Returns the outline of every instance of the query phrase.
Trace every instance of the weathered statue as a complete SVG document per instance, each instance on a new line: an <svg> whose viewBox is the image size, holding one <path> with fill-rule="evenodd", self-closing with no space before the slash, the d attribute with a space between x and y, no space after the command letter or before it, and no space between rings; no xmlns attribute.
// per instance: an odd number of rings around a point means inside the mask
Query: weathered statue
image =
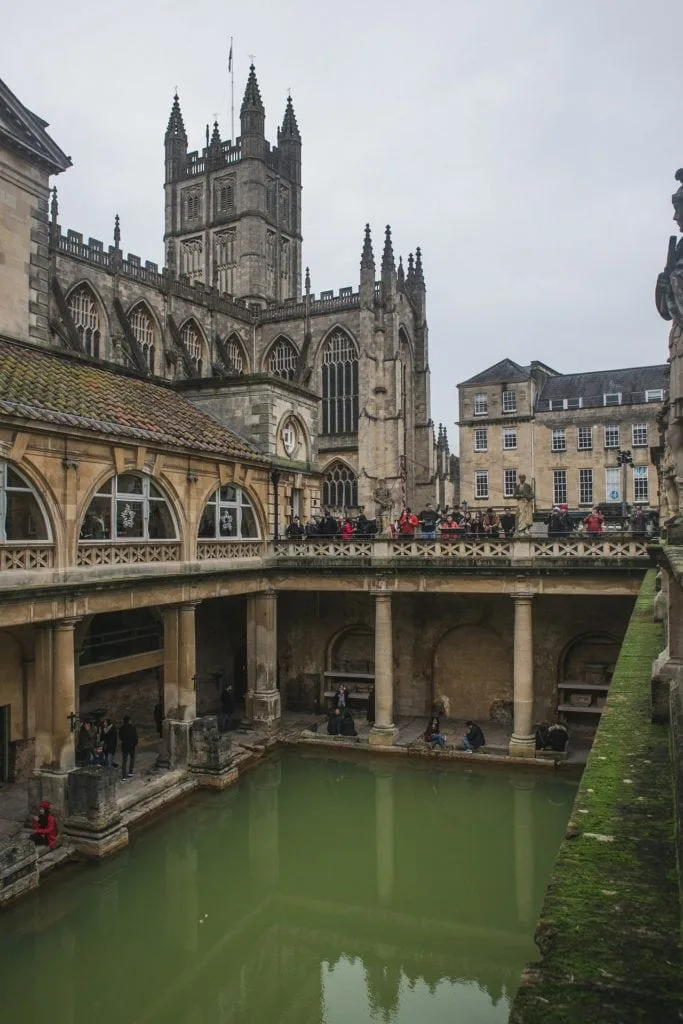
<svg viewBox="0 0 683 1024"><path fill-rule="evenodd" d="M389 526L391 511L394 503L392 494L386 483L386 479L379 479L373 494L376 510L377 531L379 536L390 536Z"/></svg>
<svg viewBox="0 0 683 1024"><path fill-rule="evenodd" d="M683 239L672 236L669 241L665 270L658 275L655 296L657 308L661 316L672 323L669 339L669 409L665 441L665 448L660 470L662 489L666 498L663 510L670 524L680 522L680 512L683 496ZM678 169L675 177L680 184L672 199L674 210L674 220L679 230L683 232L683 169Z"/></svg>
<svg viewBox="0 0 683 1024"><path fill-rule="evenodd" d="M518 483L515 490L515 497L518 503L517 510L517 533L524 534L529 532L533 524L534 506L534 494L533 487L526 482L526 475L520 474Z"/></svg>

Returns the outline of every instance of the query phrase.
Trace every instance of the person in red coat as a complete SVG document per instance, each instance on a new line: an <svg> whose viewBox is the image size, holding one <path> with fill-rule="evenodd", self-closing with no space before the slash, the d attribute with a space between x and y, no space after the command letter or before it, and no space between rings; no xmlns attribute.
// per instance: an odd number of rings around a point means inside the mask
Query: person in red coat
<svg viewBox="0 0 683 1024"><path fill-rule="evenodd" d="M33 819L33 835L30 837L36 846L41 845L54 849L58 836L58 826L55 816L50 812L51 804L47 801L43 801L40 805L38 816Z"/></svg>
<svg viewBox="0 0 683 1024"><path fill-rule="evenodd" d="M587 533L591 535L597 535L602 533L604 518L597 508L594 508L583 520Z"/></svg>

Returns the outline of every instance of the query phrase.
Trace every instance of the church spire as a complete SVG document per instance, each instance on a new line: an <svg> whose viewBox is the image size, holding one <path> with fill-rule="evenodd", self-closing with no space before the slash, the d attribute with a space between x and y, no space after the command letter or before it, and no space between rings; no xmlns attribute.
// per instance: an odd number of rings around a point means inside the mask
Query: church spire
<svg viewBox="0 0 683 1024"><path fill-rule="evenodd" d="M291 94L288 97L280 135L281 139L293 139L300 142L301 138L293 106Z"/></svg>
<svg viewBox="0 0 683 1024"><path fill-rule="evenodd" d="M179 97L176 91L174 96L165 137L165 141L168 142L172 139L178 139L187 142L187 137L179 102Z"/></svg>
<svg viewBox="0 0 683 1024"><path fill-rule="evenodd" d="M415 274L413 253L410 251L408 258L408 269L406 279L406 287L409 291L415 286Z"/></svg>
<svg viewBox="0 0 683 1024"><path fill-rule="evenodd" d="M249 136L257 136L264 137L265 125L265 109L262 101L253 62L250 69L240 113L242 137ZM256 155L254 152L248 155Z"/></svg>
<svg viewBox="0 0 683 1024"><path fill-rule="evenodd" d="M375 268L375 263L370 230L370 225L366 223L365 230L364 241L361 260L361 270L370 269L374 272Z"/></svg>
<svg viewBox="0 0 683 1024"><path fill-rule="evenodd" d="M383 274L387 272L393 272L395 269L395 265L390 225L387 225L385 232L385 240L382 261L382 270Z"/></svg>
<svg viewBox="0 0 683 1024"><path fill-rule="evenodd" d="M397 280L399 288L403 288L405 283L405 274L402 260L402 256L399 256L399 261L397 273Z"/></svg>
<svg viewBox="0 0 683 1024"><path fill-rule="evenodd" d="M213 130L211 136L210 143L210 147L220 147L221 139L218 122L216 119L213 124Z"/></svg>
<svg viewBox="0 0 683 1024"><path fill-rule="evenodd" d="M417 289L425 289L425 284L423 271L421 251L420 247L416 247L415 277L415 285Z"/></svg>

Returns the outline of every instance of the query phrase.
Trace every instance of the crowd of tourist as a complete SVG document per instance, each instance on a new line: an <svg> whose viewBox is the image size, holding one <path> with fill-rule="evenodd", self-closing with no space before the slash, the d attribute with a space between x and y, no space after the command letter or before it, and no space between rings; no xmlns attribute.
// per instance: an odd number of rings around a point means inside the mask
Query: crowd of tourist
<svg viewBox="0 0 683 1024"><path fill-rule="evenodd" d="M131 722L130 716L124 715L122 724L118 729L110 718L86 718L81 721L76 742L76 763L81 766L120 767L114 759L120 744L122 779L124 781L134 776L136 750L139 739L137 729Z"/></svg>
<svg viewBox="0 0 683 1024"><path fill-rule="evenodd" d="M416 513L409 507L405 507L399 516L387 525L392 538L452 541L467 538L512 538L517 530L517 515L509 505L500 510L490 507L472 512L466 505L440 508L427 503L423 510ZM293 540L312 538L371 539L379 533L378 520L366 518L363 508L357 516L339 516L326 508L320 515L313 517L305 524L296 515L286 528L286 538ZM549 536L580 534L592 537L602 534L605 529L605 517L598 507L594 508L586 515L571 513L567 504L554 505L545 522ZM629 510L627 518L619 523L622 529L629 530L636 536L644 536L653 533L657 525L642 507Z"/></svg>

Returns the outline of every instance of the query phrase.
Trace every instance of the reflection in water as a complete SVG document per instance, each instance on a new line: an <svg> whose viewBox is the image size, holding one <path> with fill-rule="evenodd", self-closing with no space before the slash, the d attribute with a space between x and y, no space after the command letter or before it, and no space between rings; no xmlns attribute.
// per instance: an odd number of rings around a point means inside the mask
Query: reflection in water
<svg viewBox="0 0 683 1024"><path fill-rule="evenodd" d="M426 768L378 759L359 763L287 755L258 769L227 794L205 794L181 813L135 834L128 850L104 864L74 869L0 915L0 979L4 1001L17 1021L41 1020L48 1004L51 1024L81 1024L85 1010L101 1024L119 1024L123 1013L138 1024L347 1024L351 1022L503 1022L524 961L534 957L533 924L573 799L574 785L561 780Z"/></svg>

